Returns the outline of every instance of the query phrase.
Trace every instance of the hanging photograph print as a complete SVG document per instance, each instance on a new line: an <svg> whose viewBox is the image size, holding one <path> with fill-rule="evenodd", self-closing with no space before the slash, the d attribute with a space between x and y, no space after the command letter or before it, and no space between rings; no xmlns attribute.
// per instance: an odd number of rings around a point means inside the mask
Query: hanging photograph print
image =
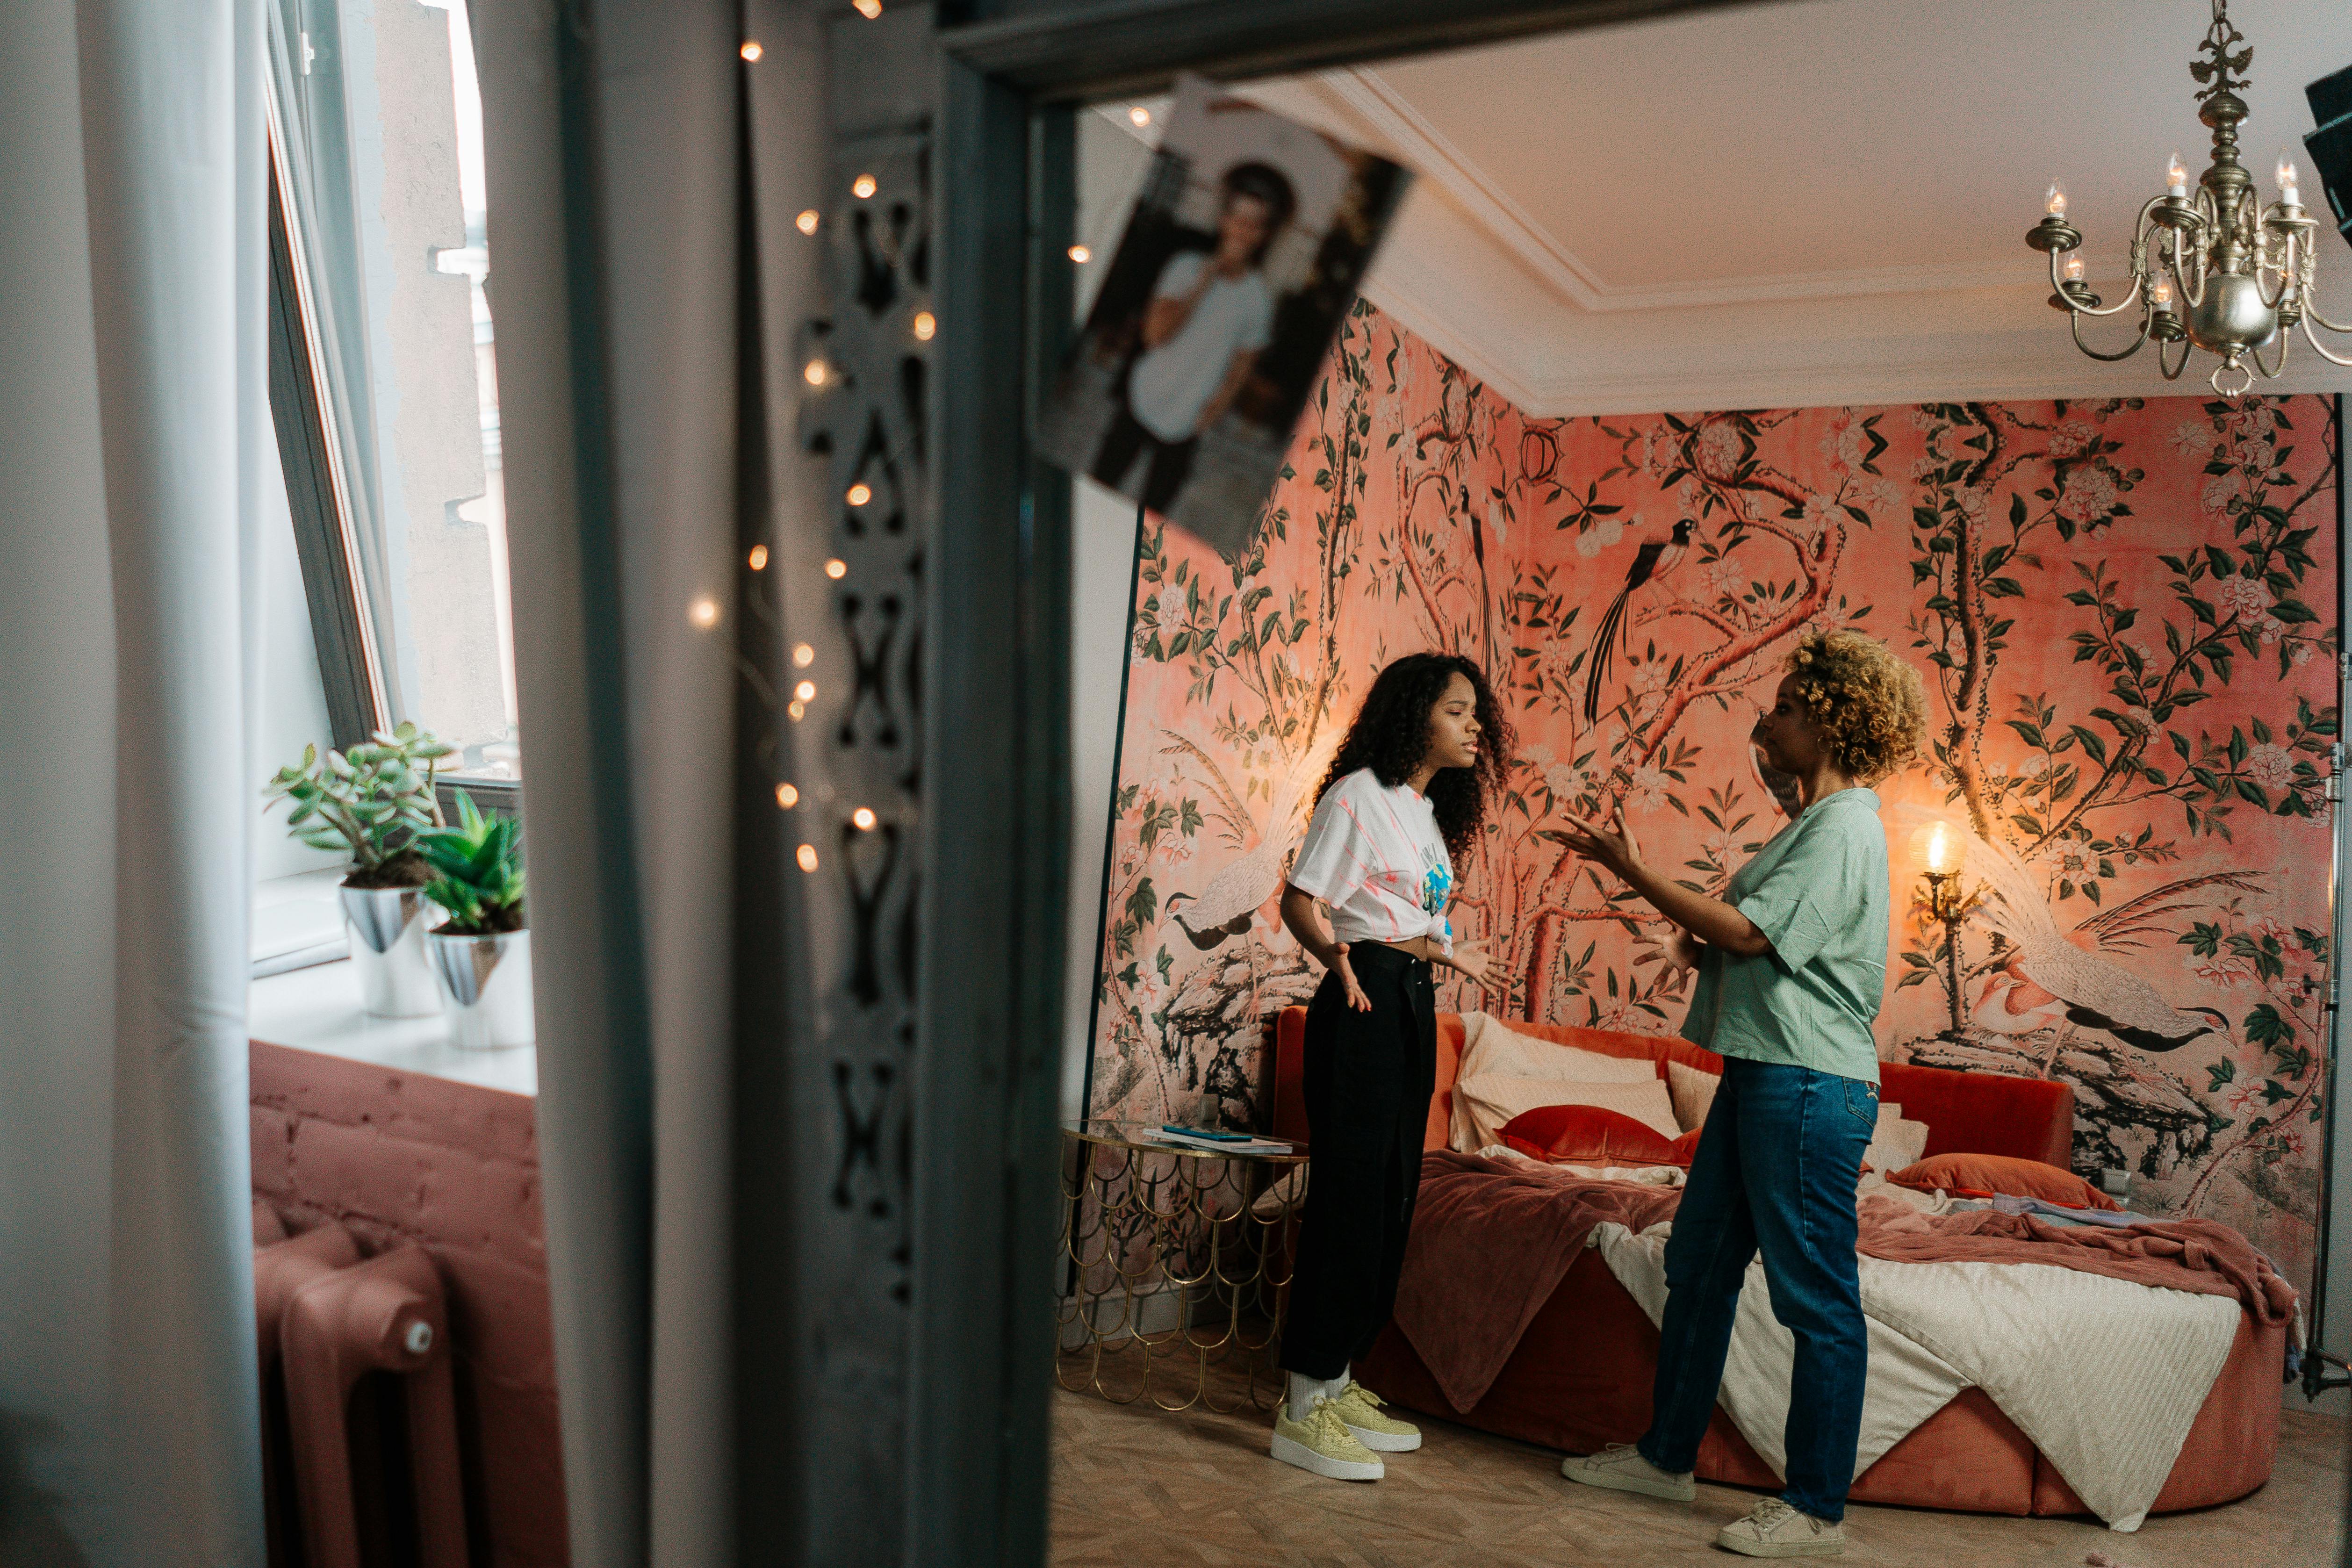
<svg viewBox="0 0 2352 1568"><path fill-rule="evenodd" d="M1234 559L1246 552L1334 333L1392 216L1409 176L1398 166L1227 94L1202 78L1184 79L1087 323L1041 420L1037 444L1050 460L1092 477Z"/></svg>

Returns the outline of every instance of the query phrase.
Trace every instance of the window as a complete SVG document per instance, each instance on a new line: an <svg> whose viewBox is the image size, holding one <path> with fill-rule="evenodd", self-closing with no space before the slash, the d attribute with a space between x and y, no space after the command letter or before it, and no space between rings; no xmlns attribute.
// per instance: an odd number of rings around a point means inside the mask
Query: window
<svg viewBox="0 0 2352 1568"><path fill-rule="evenodd" d="M511 806L520 775L483 170L480 102L466 1L270 0L275 174L272 399L335 741L348 744L372 728L412 720L461 748L457 778L481 797Z"/></svg>

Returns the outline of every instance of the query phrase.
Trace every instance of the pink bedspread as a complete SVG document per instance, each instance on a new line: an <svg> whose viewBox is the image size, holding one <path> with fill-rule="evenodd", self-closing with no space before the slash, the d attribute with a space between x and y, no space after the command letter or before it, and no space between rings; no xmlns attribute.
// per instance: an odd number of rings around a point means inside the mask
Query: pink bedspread
<svg viewBox="0 0 2352 1568"><path fill-rule="evenodd" d="M1896 1199L1874 1194L1860 1202L1860 1254L1898 1262L1987 1261L2062 1267L2154 1287L2233 1297L2263 1325L2273 1323L2292 1315L2297 1294L2239 1232L2216 1221L2201 1219L2156 1220L2117 1228L2059 1224L2035 1215L1979 1210L1930 1216Z"/></svg>
<svg viewBox="0 0 2352 1568"><path fill-rule="evenodd" d="M1486 1394L1531 1320L1553 1293L1595 1225L1612 1220L1636 1232L1672 1215L1680 1194L1675 1189L1574 1177L1559 1171L1441 1151L1425 1152L1417 1205L1398 1291L1394 1318L1455 1410L1466 1411Z"/></svg>
<svg viewBox="0 0 2352 1568"><path fill-rule="evenodd" d="M1418 1204L1399 1287L1394 1320L1454 1410L1465 1412L1484 1397L1530 1321L1555 1290L1596 1225L1613 1221L1636 1233L1674 1215L1679 1190L1576 1177L1565 1173L1439 1150L1425 1153ZM2113 1229L2060 1225L2041 1217L1987 1210L1929 1216L1895 1199L1873 1194L1859 1204L1860 1254L1899 1262L1983 1261L2057 1266L2162 1288L2236 1297L2259 1322L2270 1324L2292 1312L2296 1294L2241 1235L2209 1219L2158 1221Z"/></svg>

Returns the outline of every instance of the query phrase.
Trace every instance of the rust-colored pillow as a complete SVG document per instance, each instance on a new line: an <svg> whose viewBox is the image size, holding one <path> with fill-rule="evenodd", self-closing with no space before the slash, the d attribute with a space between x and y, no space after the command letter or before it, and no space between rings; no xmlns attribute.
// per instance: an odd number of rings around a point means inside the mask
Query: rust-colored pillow
<svg viewBox="0 0 2352 1568"><path fill-rule="evenodd" d="M2121 1206L2081 1176L2036 1160L1979 1153L1950 1152L1923 1160L1888 1175L1889 1183L1924 1191L1941 1189L1965 1194L1995 1194L2037 1198L2048 1203L2115 1211Z"/></svg>
<svg viewBox="0 0 2352 1568"><path fill-rule="evenodd" d="M1687 1167L1689 1157L1682 1139L1671 1140L1629 1115L1591 1105L1557 1105L1528 1110L1513 1118L1500 1130L1503 1142L1529 1157L1552 1163L1588 1165L1649 1166L1675 1165ZM1685 1135L1693 1150L1696 1146L1696 1134Z"/></svg>

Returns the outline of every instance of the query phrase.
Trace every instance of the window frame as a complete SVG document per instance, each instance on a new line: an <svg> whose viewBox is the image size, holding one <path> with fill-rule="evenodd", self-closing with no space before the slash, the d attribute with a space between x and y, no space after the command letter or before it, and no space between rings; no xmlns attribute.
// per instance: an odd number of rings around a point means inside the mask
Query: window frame
<svg viewBox="0 0 2352 1568"><path fill-rule="evenodd" d="M342 430L339 429L311 255L299 204L289 198L298 182L290 164L278 81L271 79L267 96L268 173L268 394L333 747L344 751L393 724L375 616L363 570ZM440 780L436 792L443 813L455 820L457 790L461 788L486 812L514 817L522 810L522 781L463 777Z"/></svg>

